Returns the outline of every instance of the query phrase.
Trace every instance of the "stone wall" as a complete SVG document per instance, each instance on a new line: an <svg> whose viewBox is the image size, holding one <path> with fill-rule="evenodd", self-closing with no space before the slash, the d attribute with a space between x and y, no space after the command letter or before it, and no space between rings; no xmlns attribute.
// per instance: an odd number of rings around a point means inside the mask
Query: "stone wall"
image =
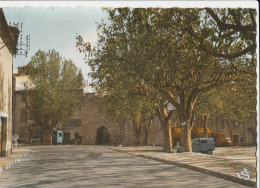
<svg viewBox="0 0 260 188"><path fill-rule="evenodd" d="M71 144L76 140L75 136L80 136L84 144L97 144L97 134L99 129L103 127L109 132L109 144L113 143L130 146L135 144L135 139L132 122L123 118L119 121L117 121L107 114L105 105L102 96L98 96L93 93L86 93L81 108L73 114L71 123L70 123L65 126L56 127L64 131L64 136L65 144ZM239 122L235 125L233 121L234 126L233 130L234 134L238 136L238 145L247 145L254 144L254 140L256 139L256 129L255 131L256 122L254 118L245 122ZM27 131L27 127L24 121L25 117L22 118L22 112L25 107L22 97L26 91L18 91L15 93L14 116L14 133L18 133L20 137L25 137ZM163 146L163 134L161 125L159 119L155 118L152 122L150 137L150 145ZM211 131L224 133L226 137L230 137L230 130L227 124L227 120L220 118L209 119L208 126ZM28 125L34 122L29 119L28 121ZM172 123L173 128L177 126L173 121ZM201 126L197 121L194 126Z"/></svg>
<svg viewBox="0 0 260 188"><path fill-rule="evenodd" d="M17 134L22 140L22 141L27 142L31 140L27 137L29 136L32 136L33 133L32 133L28 135L28 126L33 123L33 120L30 119L29 115L26 111L26 102L27 92L26 90L24 91L18 91L14 92L14 96L13 113L13 134Z"/></svg>
<svg viewBox="0 0 260 188"><path fill-rule="evenodd" d="M119 144L124 144L124 120L120 121L116 121L111 118L107 113L103 101L103 97L94 95L93 93L89 93L85 95L83 104L80 110L75 113L71 119L80 119L80 126L63 128L64 134L70 134L70 140L75 140L75 133L78 133L82 138L83 144L97 144L97 133L99 128L103 127L107 129L109 133L109 143L115 142Z"/></svg>
<svg viewBox="0 0 260 188"><path fill-rule="evenodd" d="M0 142L4 143L1 148L2 152L1 156L6 156L10 154L11 154L12 140L12 55L7 48L8 47L3 47L0 51L0 127L3 131L1 133L1 138ZM0 38L0 43L2 47L4 44L2 38Z"/></svg>
<svg viewBox="0 0 260 188"><path fill-rule="evenodd" d="M256 145L256 132L257 134L256 127L257 123L255 118L250 118L246 121L234 121L220 117L213 119L209 119L208 123L208 127L211 131L216 132L223 132L225 136L226 137L230 137L230 139L232 135L231 132L233 129L233 135L232 142L233 140L235 145ZM199 126L201 124L197 122L196 124L195 122L195 126Z"/></svg>

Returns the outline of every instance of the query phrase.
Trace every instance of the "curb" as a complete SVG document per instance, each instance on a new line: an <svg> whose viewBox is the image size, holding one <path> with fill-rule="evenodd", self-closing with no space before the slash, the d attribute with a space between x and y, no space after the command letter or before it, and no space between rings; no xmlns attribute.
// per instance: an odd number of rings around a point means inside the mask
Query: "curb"
<svg viewBox="0 0 260 188"><path fill-rule="evenodd" d="M14 165L19 162L23 159L29 156L32 152L31 150L30 152L29 152L25 154L21 157L15 160L4 166L0 167L0 174L1 174Z"/></svg>
<svg viewBox="0 0 260 188"><path fill-rule="evenodd" d="M199 172L210 175L216 177L224 179L230 181L244 185L252 187L256 187L256 182L249 180L242 179L238 177L233 176L231 175L218 172L211 170L198 167L183 163L179 163L181 162L167 160L154 157L146 156L142 154L141 154L136 155L136 156L148 159L150 159L154 160L168 164L175 165L180 167L185 168Z"/></svg>
<svg viewBox="0 0 260 188"><path fill-rule="evenodd" d="M256 182L255 182L251 180L247 180L227 174L222 173L211 170L198 167L183 163L178 162L176 161L172 161L164 159L161 159L156 157L152 157L141 154L136 155L131 153L129 153L126 151L119 150L112 148L108 148L114 151L125 153L139 157L140 157L157 161L165 163L188 169L199 172L216 177L229 181L252 187L256 187Z"/></svg>
<svg viewBox="0 0 260 188"><path fill-rule="evenodd" d="M128 151L118 150L114 148L108 148L108 149L119 152L124 153L135 156L139 156L131 153L126 152Z"/></svg>

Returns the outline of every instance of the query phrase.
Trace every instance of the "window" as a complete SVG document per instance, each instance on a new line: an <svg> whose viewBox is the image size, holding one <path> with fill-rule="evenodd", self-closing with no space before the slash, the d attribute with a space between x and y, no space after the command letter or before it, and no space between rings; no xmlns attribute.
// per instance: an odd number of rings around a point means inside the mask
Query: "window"
<svg viewBox="0 0 260 188"><path fill-rule="evenodd" d="M192 142L194 143L192 144L198 145L200 143L198 142L200 141L196 140Z"/></svg>
<svg viewBox="0 0 260 188"><path fill-rule="evenodd" d="M201 140L201 143L208 143L207 140Z"/></svg>

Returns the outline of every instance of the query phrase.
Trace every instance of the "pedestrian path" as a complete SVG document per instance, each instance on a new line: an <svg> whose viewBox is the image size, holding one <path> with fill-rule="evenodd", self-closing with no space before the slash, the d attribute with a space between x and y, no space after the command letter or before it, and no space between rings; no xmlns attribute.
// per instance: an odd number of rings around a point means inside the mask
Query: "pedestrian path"
<svg viewBox="0 0 260 188"><path fill-rule="evenodd" d="M32 152L28 149L24 147L16 147L18 148L13 148L13 150L12 155L10 155L7 157L0 157L0 174L2 173L9 168L14 165L18 162L22 160L23 158L28 157L31 153Z"/></svg>
<svg viewBox="0 0 260 188"><path fill-rule="evenodd" d="M148 147L111 147L111 149L124 152L138 156L159 161L167 163L197 171L221 178L245 185L252 186L256 186L256 157L255 153L256 151L256 147L217 147L213 153L213 155L209 155L205 154L189 152L179 153L170 153L162 152L162 148L158 147L146 146ZM250 179L246 175L250 174Z"/></svg>

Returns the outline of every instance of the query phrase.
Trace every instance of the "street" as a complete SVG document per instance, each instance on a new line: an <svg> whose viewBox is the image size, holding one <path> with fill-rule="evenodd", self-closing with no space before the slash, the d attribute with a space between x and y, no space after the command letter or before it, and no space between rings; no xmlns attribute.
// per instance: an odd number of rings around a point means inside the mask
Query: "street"
<svg viewBox="0 0 260 188"><path fill-rule="evenodd" d="M134 156L126 153L113 151L104 146L31 146L30 148L33 152L29 157L24 159L0 175L0 187L50 187L247 187L242 185L190 170L167 164Z"/></svg>

